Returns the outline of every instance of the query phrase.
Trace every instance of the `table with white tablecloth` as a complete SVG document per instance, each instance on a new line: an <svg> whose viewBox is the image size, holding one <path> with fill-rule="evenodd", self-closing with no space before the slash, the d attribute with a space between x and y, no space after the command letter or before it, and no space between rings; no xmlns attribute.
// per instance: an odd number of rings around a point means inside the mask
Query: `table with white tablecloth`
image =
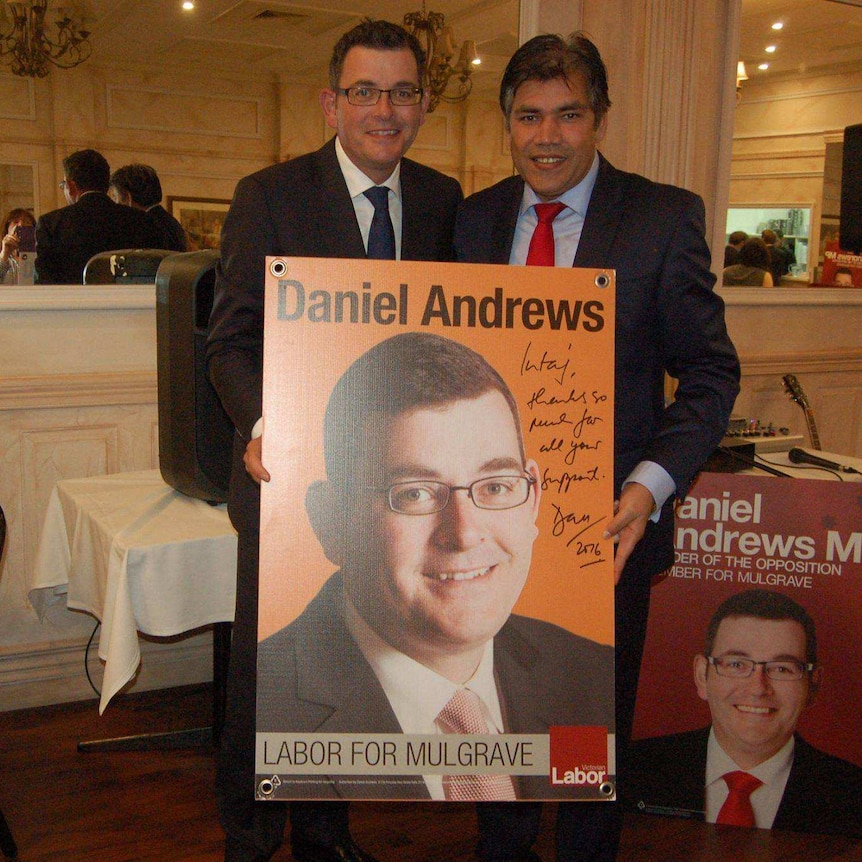
<svg viewBox="0 0 862 862"><path fill-rule="evenodd" d="M212 624L232 622L235 599L236 537L224 505L217 506L183 495L166 484L157 470L60 480L51 493L29 592L31 603L42 617L53 602L64 602L70 608L90 613L102 622L98 652L105 665L100 714L119 690L133 678L140 662L138 632L154 636L173 636Z"/></svg>

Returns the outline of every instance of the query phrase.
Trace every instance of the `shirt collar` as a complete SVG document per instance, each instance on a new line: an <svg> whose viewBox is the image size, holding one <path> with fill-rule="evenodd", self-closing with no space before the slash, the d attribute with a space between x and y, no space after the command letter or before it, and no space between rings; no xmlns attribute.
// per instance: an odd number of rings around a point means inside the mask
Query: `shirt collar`
<svg viewBox="0 0 862 862"><path fill-rule="evenodd" d="M365 621L345 593L344 600L346 625L384 690L405 732L432 732L435 718L459 688L469 688L479 696L488 708L497 732L503 732L503 724L493 671L493 640L488 640L478 667L469 680L458 685L399 651L383 640Z"/></svg>
<svg viewBox="0 0 862 862"><path fill-rule="evenodd" d="M336 136L335 143L336 156L350 195L352 199L357 197L373 186L378 185L360 170L350 159L342 147L340 140ZM399 162L392 173L384 182L379 184L388 188L400 198L400 172L401 162Z"/></svg>
<svg viewBox="0 0 862 862"><path fill-rule="evenodd" d="M716 738L714 728L711 728L707 748L707 761L705 779L705 787L721 779L723 775L729 772L741 770L753 775L765 784L769 784L783 771L788 771L793 759L795 748L795 738L792 736L779 751L767 760L750 769L742 769L724 750Z"/></svg>
<svg viewBox="0 0 862 862"><path fill-rule="evenodd" d="M576 185L557 198L562 203L578 214L583 220L586 216L588 207L598 174L600 162L598 151L597 150L590 168L582 180ZM529 185L525 183L524 193L522 199L520 216L537 203L543 202Z"/></svg>

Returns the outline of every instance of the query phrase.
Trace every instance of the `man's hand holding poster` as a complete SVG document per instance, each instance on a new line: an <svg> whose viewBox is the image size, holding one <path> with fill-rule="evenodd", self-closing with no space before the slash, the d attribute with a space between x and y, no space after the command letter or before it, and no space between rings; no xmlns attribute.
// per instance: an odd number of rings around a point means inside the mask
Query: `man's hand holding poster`
<svg viewBox="0 0 862 862"><path fill-rule="evenodd" d="M602 535L613 510L614 273L534 268L526 280L522 268L426 263L269 258L265 330L263 462L273 479L262 487L257 726L257 797L263 799L614 799L613 668L613 543Z"/></svg>

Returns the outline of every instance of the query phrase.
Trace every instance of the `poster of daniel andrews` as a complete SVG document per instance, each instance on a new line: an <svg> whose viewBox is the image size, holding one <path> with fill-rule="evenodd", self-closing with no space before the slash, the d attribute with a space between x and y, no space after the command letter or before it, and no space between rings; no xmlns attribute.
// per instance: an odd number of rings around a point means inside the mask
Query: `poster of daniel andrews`
<svg viewBox="0 0 862 862"><path fill-rule="evenodd" d="M862 688L862 483L703 473L676 512L676 565L653 590L630 762L631 782L622 790L626 803L641 811L746 827L862 836L862 741L858 719Z"/></svg>
<svg viewBox="0 0 862 862"><path fill-rule="evenodd" d="M258 799L611 799L615 797L613 663L613 544L601 534L612 512L614 273L550 268L529 273L514 267L380 261L275 258L268 260L265 330L263 459L273 479L262 487L256 770Z"/></svg>

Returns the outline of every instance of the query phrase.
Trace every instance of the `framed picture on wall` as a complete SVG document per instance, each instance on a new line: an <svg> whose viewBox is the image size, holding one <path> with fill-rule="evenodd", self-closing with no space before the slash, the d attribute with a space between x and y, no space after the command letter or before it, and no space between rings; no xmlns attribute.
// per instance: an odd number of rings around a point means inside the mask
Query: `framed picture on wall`
<svg viewBox="0 0 862 862"><path fill-rule="evenodd" d="M203 198L167 197L167 209L182 225L189 237L189 250L210 249L220 249L221 228L230 204L230 200Z"/></svg>

